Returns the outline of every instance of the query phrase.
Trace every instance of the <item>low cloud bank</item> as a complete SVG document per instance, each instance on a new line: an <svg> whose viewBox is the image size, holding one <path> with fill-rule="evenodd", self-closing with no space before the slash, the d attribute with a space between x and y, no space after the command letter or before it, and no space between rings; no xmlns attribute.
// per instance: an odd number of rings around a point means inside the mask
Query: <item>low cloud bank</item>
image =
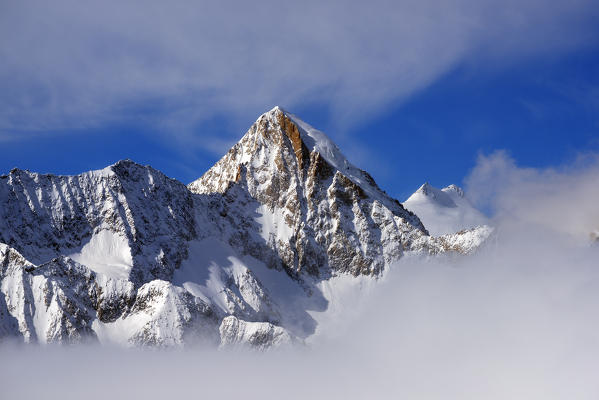
<svg viewBox="0 0 599 400"><path fill-rule="evenodd" d="M481 158L469 179L471 193L485 194L484 187L499 188L488 200L497 212L495 238L471 257L405 258L387 273L367 294L345 293L349 305L342 314L323 317L319 335L306 347L264 353L214 351L198 348L170 351L145 351L90 347L67 348L1 347L0 382L3 398L28 398L98 399L110 396L140 398L176 398L180 396L234 398L347 398L482 399L596 399L599 395L599 382L595 377L599 366L599 247L580 233L588 228L580 214L595 215L596 209L586 198L594 194L591 182L599 182L595 161L560 170L520 169L501 153Z"/></svg>

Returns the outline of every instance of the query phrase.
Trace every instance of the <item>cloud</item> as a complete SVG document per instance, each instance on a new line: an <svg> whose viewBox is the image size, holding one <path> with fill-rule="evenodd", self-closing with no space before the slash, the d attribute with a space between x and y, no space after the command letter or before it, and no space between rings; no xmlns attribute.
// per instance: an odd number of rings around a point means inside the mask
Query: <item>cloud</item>
<svg viewBox="0 0 599 400"><path fill-rule="evenodd" d="M599 155L595 154L580 155L574 163L557 168L540 169L520 167L502 150L488 155L480 155L477 163L466 181L470 197L482 208L491 210L499 221L511 221L515 224L523 224L538 225L544 229L573 236L578 240L588 238L591 233L599 230L599 208L597 200L599 196Z"/></svg>
<svg viewBox="0 0 599 400"><path fill-rule="evenodd" d="M499 2L464 0L448 2L416 1L332 2L229 1L215 2L179 1L168 4L153 0L142 2L85 2L63 0L4 3L0 15L0 87L0 134L4 140L59 130L83 130L113 123L133 123L145 126L148 130L180 135L188 142L198 136L214 136L207 132L197 133L198 124L220 114L243 121L279 104L292 108L324 104L336 118L347 123L374 114L424 88L457 65L488 60L487 65L502 65L538 55L566 51L593 42L598 9L592 0L542 2L537 0Z"/></svg>

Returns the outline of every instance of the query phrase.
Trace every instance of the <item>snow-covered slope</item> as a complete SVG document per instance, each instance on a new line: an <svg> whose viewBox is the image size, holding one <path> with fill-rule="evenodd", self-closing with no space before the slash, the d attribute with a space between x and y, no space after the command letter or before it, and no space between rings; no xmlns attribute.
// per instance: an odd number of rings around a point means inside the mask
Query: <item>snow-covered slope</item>
<svg viewBox="0 0 599 400"><path fill-rule="evenodd" d="M335 280L374 279L406 252L436 254L450 251L466 253L477 247L489 233L481 229L431 238L418 217L382 191L368 174L351 164L328 137L294 116L277 107L261 116L245 135L216 165L188 187L151 168L126 160L100 170L73 176L44 175L16 169L0 177L0 338L15 336L32 343L95 341L125 345L180 346L198 341L223 346L251 345L258 348L301 342L317 332L316 314L322 316L335 300Z"/></svg>
<svg viewBox="0 0 599 400"><path fill-rule="evenodd" d="M462 189L455 185L451 185L439 190L428 183L425 183L403 203L404 207L412 211L418 215L432 236L451 234L466 229L471 229L479 226L488 224L488 219L470 203Z"/></svg>

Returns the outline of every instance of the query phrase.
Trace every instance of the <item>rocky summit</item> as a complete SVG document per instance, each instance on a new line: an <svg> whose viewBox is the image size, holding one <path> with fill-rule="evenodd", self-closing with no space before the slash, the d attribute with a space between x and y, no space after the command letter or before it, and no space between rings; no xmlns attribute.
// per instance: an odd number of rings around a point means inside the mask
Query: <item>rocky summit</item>
<svg viewBox="0 0 599 400"><path fill-rule="evenodd" d="M40 343L96 342L125 345L180 346L201 343L216 346L248 346L260 349L303 341L316 331L314 312L325 312L333 299L322 287L334 288L337 279L375 279L406 253L437 254L449 252L466 253L475 250L492 231L484 226L435 237L430 235L418 216L381 190L369 174L350 163L327 136L291 114L277 107L259 117L246 133L208 172L187 186L150 167L125 160L103 169L69 177L41 174L15 169L0 178L0 337Z"/></svg>

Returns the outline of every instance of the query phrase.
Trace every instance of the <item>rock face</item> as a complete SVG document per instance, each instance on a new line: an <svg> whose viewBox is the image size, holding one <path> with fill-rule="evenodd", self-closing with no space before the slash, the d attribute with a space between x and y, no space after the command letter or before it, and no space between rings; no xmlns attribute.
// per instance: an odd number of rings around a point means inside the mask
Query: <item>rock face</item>
<svg viewBox="0 0 599 400"><path fill-rule="evenodd" d="M327 137L299 119L277 107L261 116L245 135L216 165L188 187L150 167L123 160L102 170L74 176L44 175L15 169L0 179L0 338L19 337L26 342L57 343L96 341L126 345L178 346L199 342L225 346L248 345L259 348L302 341L316 330L308 310L325 311L328 303L319 289L319 282L348 274L376 277L406 252L440 253L450 251L466 253L477 247L489 233L478 230L431 238L418 217L382 191L367 173L353 166Z"/></svg>

